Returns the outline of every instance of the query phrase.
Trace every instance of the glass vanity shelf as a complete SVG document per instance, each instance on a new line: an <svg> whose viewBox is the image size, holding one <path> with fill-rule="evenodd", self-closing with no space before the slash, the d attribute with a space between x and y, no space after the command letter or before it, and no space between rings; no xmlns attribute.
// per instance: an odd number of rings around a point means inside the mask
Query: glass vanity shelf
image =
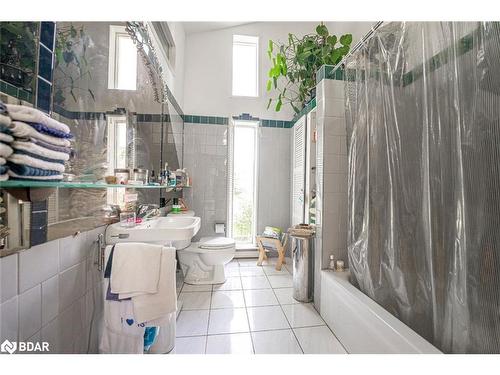
<svg viewBox="0 0 500 375"><path fill-rule="evenodd" d="M95 182L96 183L88 182L62 182L40 181L7 180L0 182L0 188L86 188L90 189L113 188L125 188L148 189L173 189L178 190L191 187L189 186L177 186L175 188L163 185L132 185L110 184Z"/></svg>

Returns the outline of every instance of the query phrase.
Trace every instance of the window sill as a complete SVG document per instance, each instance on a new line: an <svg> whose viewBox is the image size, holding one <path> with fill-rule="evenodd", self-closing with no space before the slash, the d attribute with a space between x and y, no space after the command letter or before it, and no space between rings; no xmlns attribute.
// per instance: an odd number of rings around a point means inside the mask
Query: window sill
<svg viewBox="0 0 500 375"><path fill-rule="evenodd" d="M259 96L243 96L235 95L231 95L230 98L233 99L258 99L261 97Z"/></svg>

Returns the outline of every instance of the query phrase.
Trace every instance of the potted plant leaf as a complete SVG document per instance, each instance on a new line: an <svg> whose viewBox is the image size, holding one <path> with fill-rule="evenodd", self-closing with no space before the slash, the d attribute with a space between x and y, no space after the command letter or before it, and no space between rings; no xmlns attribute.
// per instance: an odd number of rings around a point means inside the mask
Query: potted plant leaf
<svg viewBox="0 0 500 375"><path fill-rule="evenodd" d="M284 104L290 104L296 114L315 96L316 73L322 65L337 65L349 51L352 41L352 34L344 34L339 38L335 35L330 34L325 24L321 23L316 27L315 33L305 35L300 38L293 34L289 33L287 43L280 43L269 40L268 55L272 65L268 73L267 91L276 90L277 96L269 99L267 107L268 109L274 101L274 108L278 113Z"/></svg>

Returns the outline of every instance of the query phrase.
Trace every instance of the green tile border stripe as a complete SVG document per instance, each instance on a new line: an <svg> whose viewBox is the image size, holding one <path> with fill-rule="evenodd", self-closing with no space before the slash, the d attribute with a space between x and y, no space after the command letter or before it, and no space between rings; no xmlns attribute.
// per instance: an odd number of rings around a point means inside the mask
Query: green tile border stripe
<svg viewBox="0 0 500 375"><path fill-rule="evenodd" d="M292 128L295 123L295 122L303 116L310 112L315 108L316 108L317 103L316 102L316 98L313 98L310 102L306 104L306 105L300 112L296 114L291 122L292 124L291 126Z"/></svg>
<svg viewBox="0 0 500 375"><path fill-rule="evenodd" d="M320 83L323 79L338 80L344 80L344 69L338 66L326 65L324 65L320 67L320 68L316 73L316 84Z"/></svg>
<svg viewBox="0 0 500 375"><path fill-rule="evenodd" d="M229 123L229 118L227 117L212 116L194 115L185 114L183 117L185 123L205 125L223 125L227 126ZM293 127L293 121L282 120L266 119L260 119L251 117L252 121L253 120L259 121L259 127L280 128L285 128L287 129Z"/></svg>
<svg viewBox="0 0 500 375"><path fill-rule="evenodd" d="M29 92L15 86L5 81L1 80L0 81L0 92L4 93L5 94L27 102L31 102L33 98L33 94Z"/></svg>

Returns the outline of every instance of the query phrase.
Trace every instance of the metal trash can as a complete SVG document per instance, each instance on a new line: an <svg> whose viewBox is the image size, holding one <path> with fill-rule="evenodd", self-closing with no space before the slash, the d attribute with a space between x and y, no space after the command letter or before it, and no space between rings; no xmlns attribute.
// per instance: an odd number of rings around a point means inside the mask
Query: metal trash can
<svg viewBox="0 0 500 375"><path fill-rule="evenodd" d="M302 224L288 230L292 240L292 252L293 274L293 298L300 302L310 302L313 300L314 288L314 230L312 226Z"/></svg>

